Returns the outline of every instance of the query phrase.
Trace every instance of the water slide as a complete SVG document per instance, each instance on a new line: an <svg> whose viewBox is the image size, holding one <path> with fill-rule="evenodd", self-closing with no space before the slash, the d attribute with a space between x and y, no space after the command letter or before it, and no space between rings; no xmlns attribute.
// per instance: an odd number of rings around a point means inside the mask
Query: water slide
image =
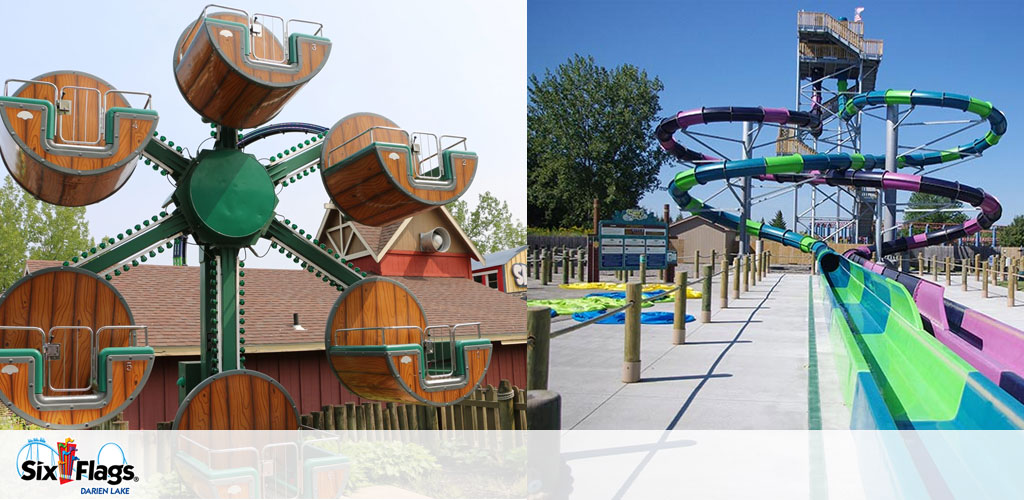
<svg viewBox="0 0 1024 500"><path fill-rule="evenodd" d="M845 399L852 412L851 427L861 429L1024 429L1024 332L945 298L943 287L871 261L873 248L864 246L840 255L822 241L799 233L746 219L746 233L813 254L819 264L830 309L830 334L840 353L839 366ZM746 177L782 182L799 182L901 190L939 195L980 208L980 214L964 224L883 243L881 255L952 241L989 228L1001 215L1001 207L997 199L980 189L930 177L884 171L885 156L853 154L794 155L727 161L687 148L673 138L675 133L696 125L723 122L749 122L797 127L813 132L821 129L820 114L775 108L721 107L688 110L664 120L654 131L663 148L678 159L698 165L678 173L670 183L669 193L680 207L726 226L740 228L740 216L719 210L688 194L691 188L714 181ZM991 129L980 139L945 151L905 154L896 158L897 167L926 167L977 155L997 144L1007 128L1004 115L990 103L961 95L941 92L888 90L867 92L839 101L839 118L849 120L865 108L893 104L947 108L972 113L988 123Z"/></svg>

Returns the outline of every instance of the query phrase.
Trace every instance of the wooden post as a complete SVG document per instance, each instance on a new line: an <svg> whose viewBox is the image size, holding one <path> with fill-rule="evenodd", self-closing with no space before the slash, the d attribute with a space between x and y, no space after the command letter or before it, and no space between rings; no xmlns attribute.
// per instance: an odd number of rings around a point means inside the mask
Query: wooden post
<svg viewBox="0 0 1024 500"><path fill-rule="evenodd" d="M750 270L750 255L748 254L743 256L743 292L749 292L751 268Z"/></svg>
<svg viewBox="0 0 1024 500"><path fill-rule="evenodd" d="M674 299L673 342L674 345L681 345L685 343L686 329L687 283L687 277L688 273L684 271L676 273L675 284L681 288L677 291Z"/></svg>
<svg viewBox="0 0 1024 500"><path fill-rule="evenodd" d="M565 247L562 247L562 285L569 285L569 252L565 251Z"/></svg>
<svg viewBox="0 0 1024 500"><path fill-rule="evenodd" d="M988 298L988 290L989 272L989 268L987 260L982 262L982 298Z"/></svg>
<svg viewBox="0 0 1024 500"><path fill-rule="evenodd" d="M923 278L924 274L924 257L923 251L918 254L917 258L918 276L919 277Z"/></svg>
<svg viewBox="0 0 1024 500"><path fill-rule="evenodd" d="M336 428L334 413L332 407L328 405L322 406L323 420L324 429L329 430L335 430Z"/></svg>
<svg viewBox="0 0 1024 500"><path fill-rule="evenodd" d="M541 279L541 285L548 285L550 281L551 275L551 257L549 248L541 251L542 262Z"/></svg>
<svg viewBox="0 0 1024 500"><path fill-rule="evenodd" d="M960 259L961 271L961 290L966 292L967 288L968 270L968 266L967 259Z"/></svg>
<svg viewBox="0 0 1024 500"><path fill-rule="evenodd" d="M702 291L702 323L709 323L711 319L711 266L709 265L704 267L704 273Z"/></svg>
<svg viewBox="0 0 1024 500"><path fill-rule="evenodd" d="M981 279L981 258L980 254L974 254L974 272L976 281Z"/></svg>
<svg viewBox="0 0 1024 500"><path fill-rule="evenodd" d="M716 250L712 249L711 252L710 262L709 263L711 267L711 274L714 274L715 272L717 254Z"/></svg>
<svg viewBox="0 0 1024 500"><path fill-rule="evenodd" d="M622 372L622 383L632 383L640 381L641 360L640 362L641 330L640 319L641 315L642 285L638 283L631 283L626 286L626 300L633 303L626 310L624 348L624 356Z"/></svg>
<svg viewBox="0 0 1024 500"><path fill-rule="evenodd" d="M946 285L947 287L951 286L951 272L950 267L951 261L950 257L945 257L944 262L944 269Z"/></svg>
<svg viewBox="0 0 1024 500"><path fill-rule="evenodd" d="M332 410L334 414L334 418L336 430L347 430L347 417L345 411L345 406L341 405L332 405Z"/></svg>
<svg viewBox="0 0 1024 500"><path fill-rule="evenodd" d="M347 420L347 430L353 431L360 429L357 425L356 407L355 403L350 402L345 404L345 409Z"/></svg>
<svg viewBox="0 0 1024 500"><path fill-rule="evenodd" d="M732 299L739 299L740 287L741 261L739 256L734 258L733 263L734 270L733 274L732 289Z"/></svg>
<svg viewBox="0 0 1024 500"><path fill-rule="evenodd" d="M728 297L729 275L729 262L727 257L722 259L721 287L720 294L721 303L720 307L724 309L728 307Z"/></svg>
<svg viewBox="0 0 1024 500"><path fill-rule="evenodd" d="M698 249L694 254L694 267L695 279L701 279L700 272L700 252Z"/></svg>
<svg viewBox="0 0 1024 500"><path fill-rule="evenodd" d="M540 249L534 249L534 259L533 276L534 280L540 280L543 255L543 251Z"/></svg>
<svg viewBox="0 0 1024 500"><path fill-rule="evenodd" d="M645 285L646 281L647 269L646 256L644 255L641 259L639 269L639 276L641 285Z"/></svg>
<svg viewBox="0 0 1024 500"><path fill-rule="evenodd" d="M577 264L578 268L578 282L582 283L586 281L585 276L586 253L586 249L585 248L578 250L578 260Z"/></svg>
<svg viewBox="0 0 1024 500"><path fill-rule="evenodd" d="M513 398L514 392L510 381L506 379L502 379L499 383L496 396L498 401L498 430L514 430L513 418L514 408L513 409L514 402ZM436 413L433 408L427 408L431 411L428 414L428 429L436 429ZM432 413L435 417L431 422L429 416Z"/></svg>
<svg viewBox="0 0 1024 500"><path fill-rule="evenodd" d="M932 257L931 263L930 265L932 273L932 281L937 283L938 279L938 259L937 255Z"/></svg>
<svg viewBox="0 0 1024 500"><path fill-rule="evenodd" d="M997 281L1001 271L1001 261L1000 257L996 256L993 259L992 279L991 281L992 286L997 286Z"/></svg>
<svg viewBox="0 0 1024 500"><path fill-rule="evenodd" d="M528 390L546 390L548 386L548 373L550 346L550 309L546 307L529 307L527 314L527 328L528 332L527 347L527 359L528 371L527 386Z"/></svg>
<svg viewBox="0 0 1024 500"><path fill-rule="evenodd" d="M1017 269L1012 263L1008 271L1007 282L1007 305L1011 308L1015 306L1015 293L1017 285Z"/></svg>

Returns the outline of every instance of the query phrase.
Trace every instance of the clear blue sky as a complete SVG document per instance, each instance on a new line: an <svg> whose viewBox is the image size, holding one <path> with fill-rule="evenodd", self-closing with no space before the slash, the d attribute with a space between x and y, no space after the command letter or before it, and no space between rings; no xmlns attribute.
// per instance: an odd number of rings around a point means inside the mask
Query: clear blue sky
<svg viewBox="0 0 1024 500"><path fill-rule="evenodd" d="M465 198L472 207L486 190L507 202L515 218L525 220L526 88L522 78L526 71L526 3L488 3L464 0L425 3L415 0L386 0L355 2L248 0L244 2L217 2L257 13L320 21L334 48L323 70L303 87L271 123L299 121L329 126L350 113L369 111L385 115L407 130L467 136L469 147L480 155L480 166ZM92 73L120 89L149 92L160 115L158 130L194 155L200 147L209 148L209 128L181 97L173 76L171 57L177 38L211 1L144 2L119 0L103 3L62 0L4 3L5 28L0 37L7 49L0 52L0 73L5 78L27 79L54 70L72 69ZM158 211L172 189L167 180L141 163L124 187L111 197L86 208L92 236L114 235ZM317 231L328 199L318 175L281 191L277 212L297 222L305 231ZM245 150L262 159L306 139L299 134L273 136ZM251 266L295 268L291 260L275 252ZM198 265L198 251L190 244L189 264ZM270 244L262 239L255 248L262 255ZM169 255L155 262L169 265Z"/></svg>
<svg viewBox="0 0 1024 500"><path fill-rule="evenodd" d="M790 1L724 1L690 2L664 1L530 1L528 7L528 73L541 74L575 54L592 55L601 66L636 65L661 79L666 89L661 94L662 116L701 106L760 106L792 108L795 104L797 32L796 11L820 11L853 19L854 7L864 6L865 37L883 39L886 45L875 88L920 89L961 93L990 101L1007 115L1009 129L1002 142L979 159L936 173L936 177L952 179L982 188L999 198L1004 207L1003 224L1024 211L1022 160L1024 156L1024 103L1020 54L1024 53L1024 3L1013 1L996 2ZM884 153L884 123L865 119L863 153ZM769 219L780 208L789 222L794 208L792 194L755 206L752 217ZM902 143L952 132L953 128L921 127L905 132ZM935 145L943 147L961 144L985 135L986 124ZM663 188L645 197L641 204L660 213L662 204L672 202ZM950 120L968 118L956 111L920 112L920 118ZM676 164L661 171L663 186L680 167ZM728 124L712 131L739 134L740 124ZM697 196L708 195L723 186L713 184L696 190ZM760 189L755 181L755 195L781 186L773 182ZM801 193L801 211L807 206L809 193L805 187ZM722 207L731 206L722 195Z"/></svg>

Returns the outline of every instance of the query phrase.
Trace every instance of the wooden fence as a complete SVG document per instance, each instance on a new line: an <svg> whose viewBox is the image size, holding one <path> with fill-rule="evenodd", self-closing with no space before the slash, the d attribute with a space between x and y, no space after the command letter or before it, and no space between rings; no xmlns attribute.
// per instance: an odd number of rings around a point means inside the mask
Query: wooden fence
<svg viewBox="0 0 1024 500"><path fill-rule="evenodd" d="M311 412L300 416L300 426L304 429L376 431L383 433L408 430L526 430L526 391L512 386L508 380L502 380L497 388L491 385L479 387L468 397L457 404L445 407L433 407L425 405L370 402L323 406L320 411ZM157 429L170 429L170 422L160 422Z"/></svg>

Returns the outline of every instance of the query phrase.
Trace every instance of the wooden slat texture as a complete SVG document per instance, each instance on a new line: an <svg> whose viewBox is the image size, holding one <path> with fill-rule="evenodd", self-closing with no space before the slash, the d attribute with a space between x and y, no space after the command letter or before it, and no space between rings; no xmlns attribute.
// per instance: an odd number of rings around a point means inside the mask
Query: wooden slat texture
<svg viewBox="0 0 1024 500"><path fill-rule="evenodd" d="M186 29L176 48L177 59L175 73L179 89L186 100L200 114L216 123L235 128L251 128L264 124L275 116L304 84L323 68L332 47L329 42L299 39L297 63L292 64L270 64L254 61L253 57L279 59L284 52L283 44L267 29L251 48L251 54L246 54L243 47L243 38L250 36L247 29L210 22L195 21ZM239 13L221 12L207 16L248 25L248 20Z"/></svg>
<svg viewBox="0 0 1024 500"><path fill-rule="evenodd" d="M156 117L120 120L113 146L96 157L81 156L73 150L47 151L44 147L46 139L42 134L45 113L40 110L27 110L6 104L4 116L5 127L0 127L0 147L9 170L22 187L44 201L65 206L81 206L97 202L116 192L130 176L136 166L138 154L155 129ZM63 89L66 85L99 89L99 97L92 91L66 89L63 98L72 101L72 113L59 116L55 128L54 145L74 146L61 138L97 141L96 146L106 146L105 137L115 132L109 129L105 134L99 134L99 128L105 117L99 114L100 99L111 87L97 78L78 72L61 72L35 78L52 83ZM53 88L42 84L26 84L14 96L54 101ZM105 107L130 107L128 103L120 94L109 94ZM18 138L33 155L25 154L14 138ZM56 167L71 169L76 173L59 171ZM17 117L27 112L31 117L26 119ZM120 165L104 172L97 171Z"/></svg>
<svg viewBox="0 0 1024 500"><path fill-rule="evenodd" d="M293 430L298 428L298 412L282 388L258 372L236 371L202 383L189 394L190 398L175 424L178 430Z"/></svg>
<svg viewBox="0 0 1024 500"><path fill-rule="evenodd" d="M76 326L89 327L95 332L105 326L124 326L132 324L130 313L111 285L94 275L64 268L49 268L34 273L11 288L0 305L0 322L5 326L35 326L47 331L53 326ZM29 402L29 372L19 369L18 373L2 375L4 396L15 403L17 412L42 422L62 426L80 426L113 416L113 412L125 402L138 396L153 364L151 360L115 361L109 374L113 381L106 386L110 397L104 408L51 411L36 410ZM61 344L61 358L43 361L50 374L50 382L55 389L88 387L92 364L91 339L86 330L58 329L53 332L53 342ZM41 350L42 340L37 332L6 330L0 332L3 348L27 348ZM100 350L107 347L126 347L130 345L130 335L127 330L101 337ZM33 383L43 385L43 394L49 397L88 394L92 392L70 392L50 389L45 377Z"/></svg>
<svg viewBox="0 0 1024 500"><path fill-rule="evenodd" d="M469 154L455 162L453 184L431 188L413 182L407 150L380 145L366 150L371 144L387 143L409 145L410 138L407 133L395 130L379 129L364 133L374 127L398 128L397 124L382 116L370 113L357 113L341 119L327 134L322 155L321 170L328 193L341 210L360 223L379 226L395 222L438 205L451 202L464 192L473 179L477 164L476 156ZM343 166L334 166L343 161L348 162Z"/></svg>

